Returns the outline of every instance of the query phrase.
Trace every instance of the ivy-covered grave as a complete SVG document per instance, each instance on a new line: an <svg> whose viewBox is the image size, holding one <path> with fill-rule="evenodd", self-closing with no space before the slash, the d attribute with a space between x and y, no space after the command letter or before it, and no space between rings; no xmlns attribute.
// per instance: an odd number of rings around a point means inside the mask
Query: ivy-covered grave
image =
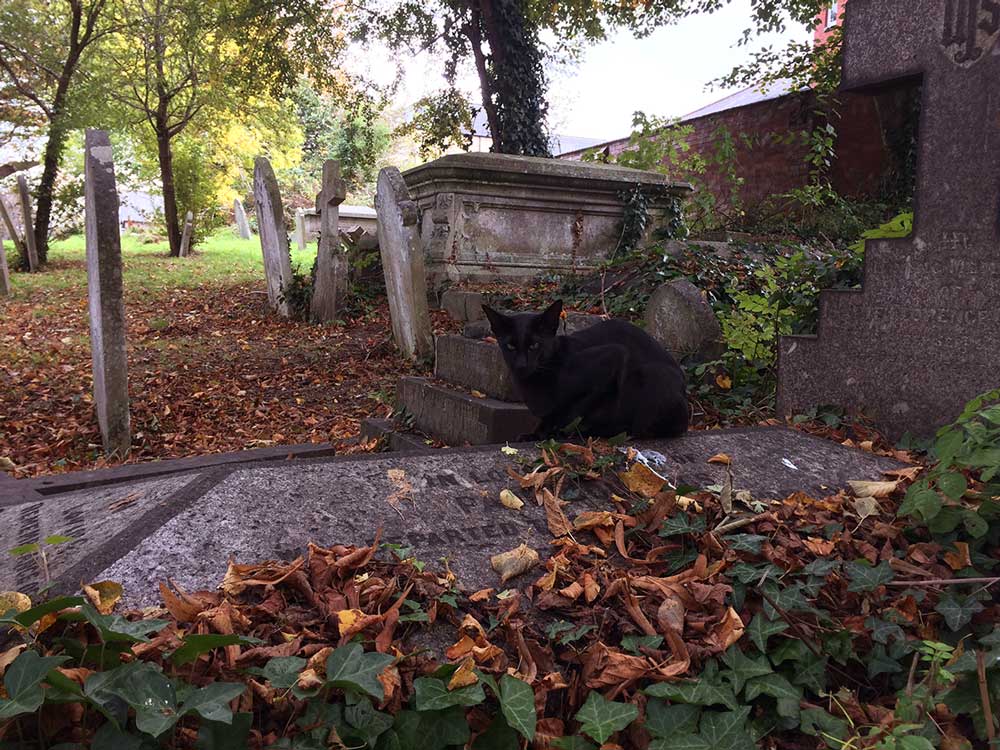
<svg viewBox="0 0 1000 750"><path fill-rule="evenodd" d="M411 548L387 539L368 545L309 545L307 554L285 562L230 563L218 590L185 590L168 574L161 587L162 607L120 613L123 590L110 580L83 586L85 596L30 600L22 593L7 593L0 716L3 747L186 748L865 748L919 750L985 748L995 735L1000 694L1000 609L995 596L1000 558L1000 392L973 402L960 421L941 432L931 454L873 481L851 482L849 489L764 499L739 491L739 467L721 452L709 459L724 479L715 487L672 486L648 466L649 457L603 444L542 444L540 453L505 450L513 488L492 499L513 516L532 506L544 511L549 556L542 564L535 545L517 544L493 557L494 579L475 591L461 589L449 561L418 559ZM586 510L564 503L581 492L605 498L605 507Z"/></svg>

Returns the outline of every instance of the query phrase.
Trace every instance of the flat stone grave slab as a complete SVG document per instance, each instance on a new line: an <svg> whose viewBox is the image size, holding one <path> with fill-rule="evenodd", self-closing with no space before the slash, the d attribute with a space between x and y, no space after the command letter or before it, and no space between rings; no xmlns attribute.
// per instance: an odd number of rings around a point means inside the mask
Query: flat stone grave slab
<svg viewBox="0 0 1000 750"><path fill-rule="evenodd" d="M124 583L127 606L145 606L159 601L158 585L169 578L188 590L217 587L231 558L243 562L293 558L303 553L309 540L324 547L338 543L371 544L379 527L382 541L409 545L418 559L436 567L444 556L465 590L496 586L500 581L489 565L490 556L526 543L545 557L552 548L543 510L506 473L513 460L494 446L479 449L453 449L420 454L379 454L216 466L129 483L112 473L115 484L50 494L40 501L0 509L0 534L5 550L58 533L73 537L74 541L51 549L49 569L57 591L73 591L83 582L112 579ZM782 428L694 432L678 440L640 442L638 447L665 455L665 471L673 482L702 487L723 482L726 468L706 461L718 452L732 456L736 489L748 489L756 498L778 498L800 490L816 496L826 496L853 479L876 479L898 463ZM33 593L43 586L42 574L33 556L0 557L0 586ZM607 507L609 491L593 482L565 510L571 519L582 510ZM527 502L521 511L506 510L499 502L499 492L511 487Z"/></svg>

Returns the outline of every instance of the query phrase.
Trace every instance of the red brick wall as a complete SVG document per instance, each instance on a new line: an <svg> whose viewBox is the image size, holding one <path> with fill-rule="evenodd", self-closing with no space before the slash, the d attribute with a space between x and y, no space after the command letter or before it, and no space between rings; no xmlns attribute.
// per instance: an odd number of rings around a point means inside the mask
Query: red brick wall
<svg viewBox="0 0 1000 750"><path fill-rule="evenodd" d="M830 7L828 6L817 15L814 26L814 43L819 44L824 43L830 35L832 28L842 25L844 17L844 10L847 0L838 0L838 7L835 22L831 27L829 20Z"/></svg>
<svg viewBox="0 0 1000 750"><path fill-rule="evenodd" d="M726 128L736 144L736 174L745 180L740 194L743 207L752 213L766 197L804 186L809 181L810 167L806 160L808 145L801 134L823 124L823 118L815 113L815 98L811 92L803 92L709 115L685 122L694 128L688 139L692 153L702 154L709 162L709 171L697 177L716 197L719 207L724 211L730 203L730 183L725 169L712 165L712 159L719 149L719 128ZM876 196L891 159L883 135L883 128L898 128L907 112L899 92L889 92L875 96L854 94L840 96L840 117L834 124L837 130L836 155L830 174L833 184L842 195L853 197ZM612 157L626 149L628 138L606 143L606 149ZM675 179L690 179L692 175L676 174ZM561 158L579 159L578 153L565 155Z"/></svg>

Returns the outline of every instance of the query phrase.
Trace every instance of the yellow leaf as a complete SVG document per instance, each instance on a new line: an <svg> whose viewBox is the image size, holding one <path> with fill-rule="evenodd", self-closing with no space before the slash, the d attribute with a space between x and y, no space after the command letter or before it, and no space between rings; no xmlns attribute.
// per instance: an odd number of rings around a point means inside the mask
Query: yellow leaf
<svg viewBox="0 0 1000 750"><path fill-rule="evenodd" d="M492 568L501 576L500 582L503 583L526 572L539 563L540 559L537 552L523 543L515 549L492 556L490 560Z"/></svg>
<svg viewBox="0 0 1000 750"><path fill-rule="evenodd" d="M708 463L714 464L731 465L731 458L728 454L724 453L718 453L707 460Z"/></svg>
<svg viewBox="0 0 1000 750"><path fill-rule="evenodd" d="M472 656L467 656L460 664L458 668L453 674L447 686L449 691L468 686L476 683L479 680L474 671L475 665L475 661Z"/></svg>
<svg viewBox="0 0 1000 750"><path fill-rule="evenodd" d="M500 501L503 506L509 509L515 510L519 510L523 507L524 503L517 495L508 489L505 489L500 492Z"/></svg>
<svg viewBox="0 0 1000 750"><path fill-rule="evenodd" d="M478 399L486 399L486 394L480 391L474 389L470 391L472 396Z"/></svg>
<svg viewBox="0 0 1000 750"><path fill-rule="evenodd" d="M651 498L658 494L666 483L666 480L644 464L637 462L627 471L618 475L629 490L645 497Z"/></svg>
<svg viewBox="0 0 1000 750"><path fill-rule="evenodd" d="M82 590L86 596L98 611L103 615L109 615L123 595L123 589L121 584L113 581L103 581L82 585Z"/></svg>
<svg viewBox="0 0 1000 750"><path fill-rule="evenodd" d="M562 509L562 502L552 494L548 489L543 488L537 492L541 494L546 515L547 524L550 532L556 538L572 534L573 528Z"/></svg>
<svg viewBox="0 0 1000 750"><path fill-rule="evenodd" d="M20 592L12 591L0 593L0 612L6 612L14 608L18 613L26 611L31 608L32 604L30 597Z"/></svg>
<svg viewBox="0 0 1000 750"><path fill-rule="evenodd" d="M339 632L342 635L349 630L352 625L366 613L359 609L345 609L337 612Z"/></svg>
<svg viewBox="0 0 1000 750"><path fill-rule="evenodd" d="M890 481L869 481L853 480L848 483L856 497L869 497L882 498L887 497L893 493L899 486L902 480Z"/></svg>
<svg viewBox="0 0 1000 750"><path fill-rule="evenodd" d="M731 389L732 385L732 380L728 375L724 374L716 375L715 381L719 388L723 390L727 390Z"/></svg>

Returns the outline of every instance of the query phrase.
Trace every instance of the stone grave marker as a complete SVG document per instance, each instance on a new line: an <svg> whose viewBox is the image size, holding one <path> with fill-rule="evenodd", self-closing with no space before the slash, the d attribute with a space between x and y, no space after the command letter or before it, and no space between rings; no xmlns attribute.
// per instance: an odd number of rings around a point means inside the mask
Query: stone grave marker
<svg viewBox="0 0 1000 750"><path fill-rule="evenodd" d="M125 310L124 306L118 196L110 141L105 130L87 130L85 137L85 223L88 296L94 387L94 403L102 436L104 452L109 456L123 458L129 454L131 441L127 365Z"/></svg>
<svg viewBox="0 0 1000 750"><path fill-rule="evenodd" d="M258 230L263 256L269 305L283 317L289 317L290 311L288 303L282 300L283 293L292 276L288 236L285 229L283 212L278 182L267 158L259 157L255 159L254 178L254 193L258 223Z"/></svg>
<svg viewBox="0 0 1000 750"><path fill-rule="evenodd" d="M247 240L251 239L251 233L247 215L240 199L236 198L234 201L234 217L238 236L242 239Z"/></svg>
<svg viewBox="0 0 1000 750"><path fill-rule="evenodd" d="M187 211L185 218L185 223L183 229L179 253L180 257L188 257L190 251L190 247L193 224L193 215L192 211Z"/></svg>
<svg viewBox="0 0 1000 750"><path fill-rule="evenodd" d="M337 308L343 299L347 288L348 260L339 239L339 205L346 199L346 185L340 174L340 163L336 160L325 160L323 167L322 188L316 199L316 206L320 216L321 226L317 249L316 271L310 313L311 320L319 322L330 322L336 320Z"/></svg>
<svg viewBox="0 0 1000 750"><path fill-rule="evenodd" d="M124 584L126 604L143 606L157 602L159 584L169 578L189 591L217 587L231 558L241 562L296 558L311 540L319 545L371 543L380 527L382 541L410 546L415 556L436 569L445 555L462 588L471 591L499 584L489 557L525 542L545 558L554 551L543 508L506 473L516 463L494 446L477 450L456 449L416 454L380 454L206 466L168 474L172 466L188 468L191 460L169 461L17 482L29 499L33 489L44 489L45 499L0 507L0 543L5 550L53 534L66 534L75 540L54 550L49 566L58 591L74 591L82 581L116 580ZM882 470L899 467L896 463L783 428L703 431L676 440L642 442L641 449L661 452L666 458L665 473L674 481L701 487L723 482L726 468L706 460L721 451L732 455L736 489L747 489L757 498L784 497L800 489L820 498L834 492L849 479L878 479ZM41 571L33 557L0 556L0 588L34 593L42 584ZM592 482L565 509L570 520L583 510L611 508L607 486ZM520 511L509 510L498 502L501 489L513 489L526 503ZM511 585L533 580L542 573L538 568ZM521 447L524 455L535 457L535 447Z"/></svg>
<svg viewBox="0 0 1000 750"><path fill-rule="evenodd" d="M10 296L11 292L8 263L6 253L5 243L0 233L0 296Z"/></svg>
<svg viewBox="0 0 1000 750"><path fill-rule="evenodd" d="M1000 152L1000 5L978 0L853 0L846 7L843 83L848 90L887 84L889 80L923 77L914 232L908 239L867 241L862 290L822 292L818 337L785 337L780 344L778 405L782 414L800 413L818 404L837 404L869 413L892 438L907 432L927 436L956 417L968 400L999 385L997 370L1000 353Z"/></svg>
<svg viewBox="0 0 1000 750"><path fill-rule="evenodd" d="M381 169L378 177L376 198L379 244L389 302L394 337L397 346L406 357L413 359L430 359L435 352L427 300L424 254L421 238L417 205L411 199L401 173L394 166Z"/></svg>
<svg viewBox="0 0 1000 750"><path fill-rule="evenodd" d="M30 270L32 272L39 270L39 262L34 232L34 223L32 215L30 193L24 175L18 175L17 182L23 220L24 234L24 242L27 252Z"/></svg>
<svg viewBox="0 0 1000 750"><path fill-rule="evenodd" d="M714 312L702 293L694 284L685 279L675 279L663 284L654 291L647 305L645 313L646 331L679 360L685 357L694 356L701 360L710 360L719 357L725 349L722 339L722 330Z"/></svg>
<svg viewBox="0 0 1000 750"><path fill-rule="evenodd" d="M293 235L293 239L299 251L305 251L307 244L306 223L304 209L298 208L295 213L295 217Z"/></svg>
<svg viewBox="0 0 1000 750"><path fill-rule="evenodd" d="M11 218L4 201L0 195L0 220L2 220L7 233L13 244L15 249L22 258L26 256L26 249L18 234L17 230Z"/></svg>

